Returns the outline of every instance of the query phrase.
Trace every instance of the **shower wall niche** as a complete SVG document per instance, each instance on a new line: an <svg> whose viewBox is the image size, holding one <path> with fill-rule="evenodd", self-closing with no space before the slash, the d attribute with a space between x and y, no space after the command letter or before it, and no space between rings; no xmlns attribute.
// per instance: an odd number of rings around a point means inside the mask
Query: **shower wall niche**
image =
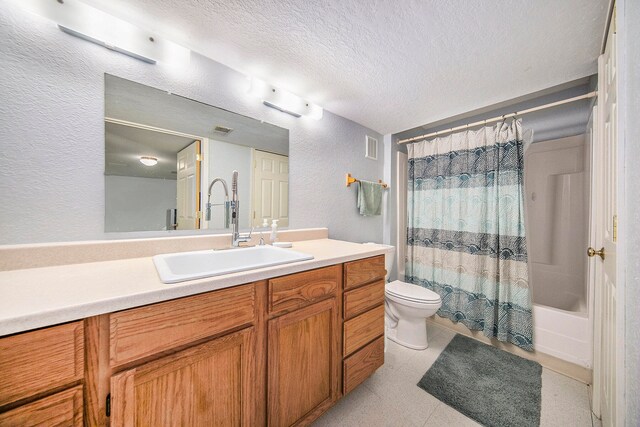
<svg viewBox="0 0 640 427"><path fill-rule="evenodd" d="M588 234L589 170L588 151L585 135L570 137L531 144L525 155L525 182L528 247L532 289L534 303L573 312L587 313L587 262L586 251Z"/></svg>

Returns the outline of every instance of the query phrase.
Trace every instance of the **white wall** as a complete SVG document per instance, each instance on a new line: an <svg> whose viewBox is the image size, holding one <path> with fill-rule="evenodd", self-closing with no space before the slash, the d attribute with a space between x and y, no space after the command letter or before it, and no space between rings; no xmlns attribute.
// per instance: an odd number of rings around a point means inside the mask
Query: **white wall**
<svg viewBox="0 0 640 427"><path fill-rule="evenodd" d="M23 11L16 6L17 2L0 2L0 130L0 206L0 244L113 238L104 232L104 73L109 73L272 123L290 129L290 228L328 227L331 238L359 241L382 241L382 217L362 217L357 214L355 188L345 188L343 175L349 171L358 178L375 180L382 177L383 156L376 161L364 159L364 140L367 133L382 141L382 136L360 125L326 111L322 120L296 118L266 107L246 93L248 82L245 76L209 59L193 53L190 65L177 69L162 64L150 65L63 33L50 21Z"/></svg>
<svg viewBox="0 0 640 427"><path fill-rule="evenodd" d="M626 221L624 234L626 239L625 332L625 356L626 426L640 426L640 354L640 256L640 190L640 168L637 164L640 160L640 146L637 127L640 120L640 3L636 0L618 1L618 12L619 28L622 33L621 41L625 47L622 51L623 58L623 78L621 84L622 104L626 124L625 159L626 203Z"/></svg>
<svg viewBox="0 0 640 427"><path fill-rule="evenodd" d="M234 170L238 170L238 197L240 201L240 217L239 228L250 228L252 175L251 160L251 148L240 145L210 140L208 157L209 161L209 183L216 177L220 177L228 183L229 199L231 199L231 192L232 174ZM224 213L223 206L214 206L208 228L221 231L224 227ZM218 183L212 189L211 204L217 204L223 203L225 194L222 184ZM202 190L205 200L209 184Z"/></svg>
<svg viewBox="0 0 640 427"><path fill-rule="evenodd" d="M154 231L166 229L166 209L175 209L177 188L176 181L172 180L119 176L105 176L106 207L105 212L105 228L107 232L150 231Z"/></svg>

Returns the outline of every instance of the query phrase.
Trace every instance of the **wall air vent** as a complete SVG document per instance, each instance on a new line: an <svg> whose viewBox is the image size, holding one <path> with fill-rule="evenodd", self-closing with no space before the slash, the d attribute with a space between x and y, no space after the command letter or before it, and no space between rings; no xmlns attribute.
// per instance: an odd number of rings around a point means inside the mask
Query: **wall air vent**
<svg viewBox="0 0 640 427"><path fill-rule="evenodd" d="M378 140L374 138L367 135L366 137L365 144L366 145L365 150L365 157L369 159L377 160L377 156Z"/></svg>
<svg viewBox="0 0 640 427"><path fill-rule="evenodd" d="M233 129L228 127L220 126L219 125L214 127L214 133L220 134L223 135L228 135L231 131L232 133Z"/></svg>

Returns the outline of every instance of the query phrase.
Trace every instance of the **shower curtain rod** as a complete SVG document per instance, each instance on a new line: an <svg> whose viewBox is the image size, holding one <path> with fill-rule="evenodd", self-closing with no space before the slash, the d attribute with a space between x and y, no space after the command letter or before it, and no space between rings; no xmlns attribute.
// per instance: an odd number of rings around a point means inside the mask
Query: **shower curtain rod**
<svg viewBox="0 0 640 427"><path fill-rule="evenodd" d="M529 113L546 109L573 102L585 99L593 98L597 96L597 91L593 91L586 94L563 100L550 103L516 112L494 117L489 119L479 121L427 134L400 140L396 144L402 144L411 143L419 140L423 140L428 138L437 136L460 130L469 129L467 128L488 124L486 123L497 122L509 118L523 115Z"/></svg>

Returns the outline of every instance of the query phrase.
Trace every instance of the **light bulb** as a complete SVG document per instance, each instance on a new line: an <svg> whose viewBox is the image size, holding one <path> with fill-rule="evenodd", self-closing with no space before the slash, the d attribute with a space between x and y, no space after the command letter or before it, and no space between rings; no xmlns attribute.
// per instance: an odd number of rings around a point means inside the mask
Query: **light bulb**
<svg viewBox="0 0 640 427"><path fill-rule="evenodd" d="M140 162L146 166L155 166L158 162L157 158L148 156L143 156L139 158Z"/></svg>

